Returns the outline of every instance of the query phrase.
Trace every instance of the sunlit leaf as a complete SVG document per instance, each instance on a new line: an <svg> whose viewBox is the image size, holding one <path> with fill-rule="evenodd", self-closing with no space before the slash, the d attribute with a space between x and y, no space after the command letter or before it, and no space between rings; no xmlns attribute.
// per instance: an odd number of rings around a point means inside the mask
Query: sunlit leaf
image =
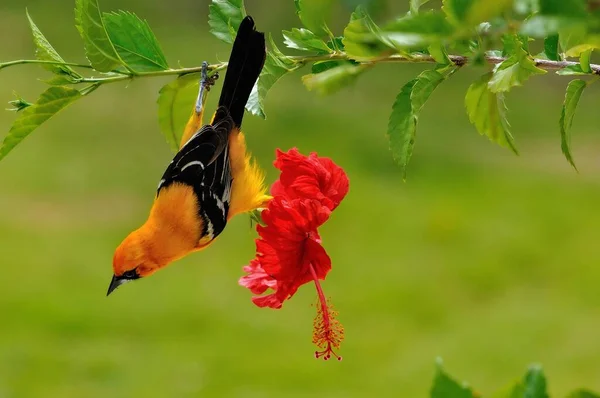
<svg viewBox="0 0 600 398"><path fill-rule="evenodd" d="M301 28L301 29L294 28L290 31L283 31L284 43L287 47L304 51L332 52L332 49L322 40L309 30Z"/></svg>
<svg viewBox="0 0 600 398"><path fill-rule="evenodd" d="M33 21L27 10L26 12L27 16L33 36L33 40L36 47L36 58L40 60L64 63L64 59L59 55ZM58 75L72 76L77 78L82 77L69 66L63 65L41 64L42 67Z"/></svg>
<svg viewBox="0 0 600 398"><path fill-rule="evenodd" d="M245 16L246 12L244 7L243 0L212 0L212 3L209 7L209 25L211 28L211 32L219 39L231 44L235 40L236 33L242 20Z"/></svg>
<svg viewBox="0 0 600 398"><path fill-rule="evenodd" d="M575 112L581 96L586 86L586 82L583 80L577 79L570 82L567 87L564 101L561 112L560 121L559 121L561 140L561 148L562 152L571 165L576 169L575 164L570 149L571 136L570 131L572 125Z"/></svg>
<svg viewBox="0 0 600 398"><path fill-rule="evenodd" d="M111 40L121 59L133 70L139 72L162 70L168 69L168 64L157 40L147 22L141 19L132 13L124 11L120 11L115 13L104 13L103 17L106 29Z"/></svg>
<svg viewBox="0 0 600 398"><path fill-rule="evenodd" d="M249 112L262 118L266 118L264 110L264 102L267 93L276 82L283 76L297 67L294 62L284 55L277 47L269 34L269 45L270 49L267 53L265 64L257 82L253 88L247 103L246 108Z"/></svg>
<svg viewBox="0 0 600 398"><path fill-rule="evenodd" d="M297 13L304 26L314 33L318 36L323 36L328 34L329 30L327 27L326 20L330 17L335 0L294 0Z"/></svg>
<svg viewBox="0 0 600 398"><path fill-rule="evenodd" d="M457 381L448 375L443 368L440 361L438 361L434 380L430 392L430 398L474 398L475 395L470 388L457 382Z"/></svg>
<svg viewBox="0 0 600 398"><path fill-rule="evenodd" d="M159 92L159 96L157 101L158 107L158 120L161 131L172 150L176 152L179 148L180 141L187 122L192 112L198 92L198 82L199 76L196 74L189 75L185 75L174 80L162 87Z"/></svg>
<svg viewBox="0 0 600 398"><path fill-rule="evenodd" d="M402 167L404 178L406 175L406 169L412 155L415 142L418 116L423 106L437 86L445 79L445 75L435 70L426 70L416 78L410 81L403 86L392 107L392 112L389 119L387 132L390 142L390 147L394 160Z"/></svg>
<svg viewBox="0 0 600 398"><path fill-rule="evenodd" d="M424 48L433 43L438 43L445 39L453 34L455 28L449 24L443 13L436 11L423 12L423 13L407 15L383 27L381 35L386 42L398 49Z"/></svg>
<svg viewBox="0 0 600 398"><path fill-rule="evenodd" d="M506 107L504 101L503 93L494 93L489 89L488 84L492 77L492 73L487 73L482 76L469 87L465 97L465 104L468 116L470 121L481 135L485 135L491 140L503 146L509 147L513 152L517 153L506 117Z"/></svg>
<svg viewBox="0 0 600 398"><path fill-rule="evenodd" d="M511 9L513 5L513 0L497 0L491 1L469 0L443 0L443 9L449 21L459 27L463 28L475 26L482 22L489 21L496 17L501 16L506 11Z"/></svg>
<svg viewBox="0 0 600 398"><path fill-rule="evenodd" d="M534 75L544 74L548 71L538 68L533 60L523 48L520 40L515 38L516 45L510 50L514 52L507 59L495 67L492 77L489 82L489 88L493 93L509 91L512 87L521 85L530 77Z"/></svg>
<svg viewBox="0 0 600 398"><path fill-rule="evenodd" d="M390 51L390 46L386 45L380 34L380 28L374 23L370 17L362 7L357 7L357 9L353 12L349 23L345 28L343 41L344 49L349 58L360 61L367 60L377 57L387 50Z"/></svg>
<svg viewBox="0 0 600 398"><path fill-rule="evenodd" d="M101 72L109 72L124 64L113 45L108 35L99 9L97 0L76 0L75 17L76 15L76 26L84 42L84 46L87 58L92 66L97 70Z"/></svg>
<svg viewBox="0 0 600 398"><path fill-rule="evenodd" d="M556 73L559 75L583 75L590 74L585 72L584 72L581 66L582 65L577 64L575 65L570 65L564 68L557 71Z"/></svg>
<svg viewBox="0 0 600 398"><path fill-rule="evenodd" d="M349 63L345 63L317 74L309 74L302 77L302 80L305 86L310 90L314 90L323 95L330 94L353 83L359 75L365 71L367 67L366 65L357 65Z"/></svg>
<svg viewBox="0 0 600 398"><path fill-rule="evenodd" d="M20 113L18 118L13 123L8 133L5 137L0 148L0 159L4 158L8 153L22 141L33 131L43 123L70 104L82 96L79 91L71 88L58 86L48 88L33 105L27 107Z"/></svg>

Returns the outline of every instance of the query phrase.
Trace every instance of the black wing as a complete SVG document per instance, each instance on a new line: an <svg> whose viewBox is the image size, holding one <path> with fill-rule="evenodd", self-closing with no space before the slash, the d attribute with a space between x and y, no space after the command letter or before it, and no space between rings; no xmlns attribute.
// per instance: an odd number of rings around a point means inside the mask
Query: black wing
<svg viewBox="0 0 600 398"><path fill-rule="evenodd" d="M214 124L203 126L198 132L194 134L175 156L167 168L158 186L157 196L160 195L161 190L176 182L192 187L198 199L199 205L199 214L204 222L204 229L200 235L213 238L219 235L225 227L230 201L232 179L230 167L228 141L229 134L234 126L233 121L225 108L219 108L214 119L219 121Z"/></svg>

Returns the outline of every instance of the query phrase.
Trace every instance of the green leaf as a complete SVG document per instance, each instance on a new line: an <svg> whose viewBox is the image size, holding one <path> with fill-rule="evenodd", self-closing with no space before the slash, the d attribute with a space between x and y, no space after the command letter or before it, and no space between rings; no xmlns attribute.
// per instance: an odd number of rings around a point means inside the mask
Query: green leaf
<svg viewBox="0 0 600 398"><path fill-rule="evenodd" d="M349 58L359 61L368 60L377 57L390 48L381 37L379 28L372 20L365 10L359 6L351 15L350 23L345 28L343 41L344 49Z"/></svg>
<svg viewBox="0 0 600 398"><path fill-rule="evenodd" d="M168 69L168 65L164 55L156 38L147 22L141 19L131 12L121 11L114 13L103 13L103 20L109 37L123 62L129 66L132 70L140 72L164 70Z"/></svg>
<svg viewBox="0 0 600 398"><path fill-rule="evenodd" d="M524 378L523 383L525 387L525 391L524 398L548 398L547 389L547 385L545 376L541 367L539 366L532 366L528 371Z"/></svg>
<svg viewBox="0 0 600 398"><path fill-rule="evenodd" d="M396 20L382 28L381 37L389 44L400 50L404 49L425 48L429 45L435 43L439 43L451 36L454 32L455 28L448 23L443 13L436 11L428 11L428 12L416 14L411 14Z"/></svg>
<svg viewBox="0 0 600 398"><path fill-rule="evenodd" d="M570 65L564 68L557 71L556 73L559 75L584 75L589 74L591 73L584 72L580 64L575 64L577 65Z"/></svg>
<svg viewBox="0 0 600 398"><path fill-rule="evenodd" d="M558 51L558 41L559 37L557 33L552 35L548 36L544 39L544 53L546 57L550 60L557 61L563 60Z"/></svg>
<svg viewBox="0 0 600 398"><path fill-rule="evenodd" d="M567 398L600 398L600 395L597 394L588 390L583 389L579 389L570 394Z"/></svg>
<svg viewBox="0 0 600 398"><path fill-rule="evenodd" d="M443 9L450 22L459 27L464 28L475 26L482 22L490 21L496 17L500 16L506 11L511 9L513 5L513 0L507 0L483 1L477 0L443 0Z"/></svg>
<svg viewBox="0 0 600 398"><path fill-rule="evenodd" d="M199 76L196 74L189 74L178 78L163 86L160 90L157 102L158 106L158 121L161 130L171 148L174 152L178 151L180 142L184 129L193 109L198 92L198 82Z"/></svg>
<svg viewBox="0 0 600 398"><path fill-rule="evenodd" d="M40 60L64 63L64 59L59 55L33 21L27 10L25 11L29 22L33 37L33 40L36 47L36 58ZM42 64L41 66L47 70L59 75L73 76L77 78L82 77L68 66L64 65Z"/></svg>
<svg viewBox="0 0 600 398"><path fill-rule="evenodd" d="M99 72L109 72L124 64L113 45L108 35L100 12L97 0L76 0L75 16L76 18L76 26L84 42L84 46L87 58L92 66Z"/></svg>
<svg viewBox="0 0 600 398"><path fill-rule="evenodd" d="M430 392L430 398L472 398L476 396L469 387L460 384L445 372L440 361L438 360L436 372Z"/></svg>
<svg viewBox="0 0 600 398"><path fill-rule="evenodd" d="M410 0L410 4L409 2L410 7L410 11L413 15L414 14L418 13L420 7L430 1L428 0Z"/></svg>
<svg viewBox="0 0 600 398"><path fill-rule="evenodd" d="M428 52L438 64L445 65L453 64L448 55L445 48L441 43L436 43L438 44L433 44L428 47Z"/></svg>
<svg viewBox="0 0 600 398"><path fill-rule="evenodd" d="M539 14L542 15L564 17L568 17L585 18L587 14L586 7L586 0L539 0Z"/></svg>
<svg viewBox="0 0 600 398"><path fill-rule="evenodd" d="M403 171L404 179L406 176L406 169L412 155L415 141L418 116L423 106L437 86L445 79L445 75L435 70L426 70L417 77L404 85L395 100L389 120L387 133L390 141L390 147L394 160L399 164Z"/></svg>
<svg viewBox="0 0 600 398"><path fill-rule="evenodd" d="M519 86L530 77L535 75L548 73L545 70L538 68L533 60L523 48L523 44L516 36L514 39L517 45L510 49L515 51L511 56L495 67L492 77L489 82L489 89L495 93L508 91L515 86Z"/></svg>
<svg viewBox="0 0 600 398"><path fill-rule="evenodd" d="M563 104L559 123L561 139L561 148L562 152L570 164L577 170L570 151L571 136L570 131L572 125L575 112L581 96L586 86L586 82L583 80L577 79L570 82L569 83L566 90L565 99Z"/></svg>
<svg viewBox="0 0 600 398"><path fill-rule="evenodd" d="M285 40L284 43L287 47L304 51L314 51L331 53L333 50L322 40L309 30L301 28L301 29L294 28L290 31L282 31Z"/></svg>
<svg viewBox="0 0 600 398"><path fill-rule="evenodd" d="M232 44L235 38L237 31L242 20L245 16L246 12L244 7L243 0L212 0L212 3L209 7L209 25L211 28L210 32L214 34L219 39L228 43Z"/></svg>
<svg viewBox="0 0 600 398"><path fill-rule="evenodd" d="M580 25L582 21L568 17L550 16L535 15L523 22L520 29L520 33L537 38L541 38L557 34L561 29L570 27Z"/></svg>
<svg viewBox="0 0 600 398"><path fill-rule="evenodd" d="M18 118L13 123L0 148L0 160L2 159L34 130L57 113L82 96L78 90L66 87L51 87L44 91L41 95L37 102L23 110Z"/></svg>
<svg viewBox="0 0 600 398"><path fill-rule="evenodd" d="M330 17L335 0L294 0L296 7L297 13L303 25L318 36L323 36L330 33L325 21Z"/></svg>
<svg viewBox="0 0 600 398"><path fill-rule="evenodd" d="M286 74L294 70L298 67L294 62L284 55L281 52L274 43L271 35L269 35L269 42L271 50L267 52L265 63L258 80L253 89L246 105L246 109L253 114L261 117L266 118L264 110L264 102L267 93L278 80Z"/></svg>
<svg viewBox="0 0 600 398"><path fill-rule="evenodd" d="M352 61L340 60L334 60L332 61L319 61L314 63L311 68L311 73L316 74L323 72L327 70L332 69L344 64L350 64L355 65L359 64Z"/></svg>
<svg viewBox="0 0 600 398"><path fill-rule="evenodd" d="M590 64L591 55L593 50L594 49L589 49L581 53L580 58L580 64L581 68L584 73L591 73L592 71Z"/></svg>
<svg viewBox="0 0 600 398"><path fill-rule="evenodd" d="M314 90L323 95L330 94L337 91L342 88L347 86L354 82L358 76L366 70L367 66L365 65L358 65L349 63L345 63L317 74L310 74L302 76L302 81L308 90Z"/></svg>
<svg viewBox="0 0 600 398"><path fill-rule="evenodd" d="M465 98L465 105L470 122L475 126L477 130L481 135L485 135L491 140L502 146L507 146L516 154L518 153L514 145L513 138L509 130L509 125L506 116L506 107L504 101L503 93L494 93L488 88L488 83L492 77L492 73L487 73L482 76L476 81L469 86Z"/></svg>

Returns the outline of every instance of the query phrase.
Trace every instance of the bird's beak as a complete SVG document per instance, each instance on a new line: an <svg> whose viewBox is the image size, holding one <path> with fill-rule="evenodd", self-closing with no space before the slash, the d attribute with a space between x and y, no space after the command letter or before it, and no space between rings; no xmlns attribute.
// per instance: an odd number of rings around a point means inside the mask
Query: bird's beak
<svg viewBox="0 0 600 398"><path fill-rule="evenodd" d="M125 283L129 281L128 279L117 277L119 276L113 275L112 279L111 281L107 292L107 296L111 294L116 288Z"/></svg>

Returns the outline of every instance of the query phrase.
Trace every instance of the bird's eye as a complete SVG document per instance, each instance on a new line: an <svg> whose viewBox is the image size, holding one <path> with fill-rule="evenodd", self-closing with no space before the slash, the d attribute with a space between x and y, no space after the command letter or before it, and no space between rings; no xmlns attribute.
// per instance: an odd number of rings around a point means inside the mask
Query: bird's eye
<svg viewBox="0 0 600 398"><path fill-rule="evenodd" d="M126 271L122 274L122 278L127 279L135 279L139 278L139 275L138 275L136 270L134 269Z"/></svg>

